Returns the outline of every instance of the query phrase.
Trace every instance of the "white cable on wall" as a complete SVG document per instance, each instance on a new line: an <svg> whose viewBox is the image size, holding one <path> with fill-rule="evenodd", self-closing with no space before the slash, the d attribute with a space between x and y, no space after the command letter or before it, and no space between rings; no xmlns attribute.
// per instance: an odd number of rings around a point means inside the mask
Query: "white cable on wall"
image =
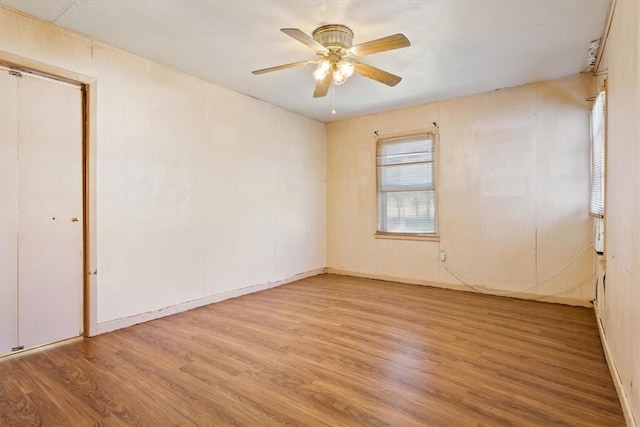
<svg viewBox="0 0 640 427"><path fill-rule="evenodd" d="M574 257L559 271L543 281L527 288L514 291L508 291L490 290L470 283L461 278L461 277L449 269L445 261L442 262L446 270L462 283L467 286L481 293L500 296L525 292L536 288L557 277L567 269L585 252L593 247L591 244L581 251ZM543 296L551 296L549 295L540 295Z"/></svg>

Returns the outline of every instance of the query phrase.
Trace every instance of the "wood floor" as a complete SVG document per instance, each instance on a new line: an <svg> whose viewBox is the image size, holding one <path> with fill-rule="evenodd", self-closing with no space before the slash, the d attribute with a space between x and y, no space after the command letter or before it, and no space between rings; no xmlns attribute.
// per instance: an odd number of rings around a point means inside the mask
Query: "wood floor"
<svg viewBox="0 0 640 427"><path fill-rule="evenodd" d="M57 426L107 425L190 426L269 426L273 425L390 426L624 426L624 419L602 350L592 310L409 285L331 275L324 275L33 354L0 360L0 426L42 425Z"/></svg>

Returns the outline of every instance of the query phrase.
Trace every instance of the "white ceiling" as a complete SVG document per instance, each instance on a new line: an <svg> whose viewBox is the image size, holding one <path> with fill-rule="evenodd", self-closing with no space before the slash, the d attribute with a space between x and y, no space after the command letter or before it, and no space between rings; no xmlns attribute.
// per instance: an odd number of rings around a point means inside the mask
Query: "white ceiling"
<svg viewBox="0 0 640 427"><path fill-rule="evenodd" d="M571 75L585 69L590 41L601 37L610 0L497 0L365 1L253 0L249 1L173 0L0 0L1 4L28 13L130 52L281 107L325 122L447 99ZM253 70L316 57L311 49L280 32L280 28L297 27L309 34L322 24L345 24L355 32L354 44L397 33L404 33L412 43L411 47L367 56L362 61L402 76L404 81L392 88L357 75L335 90L336 115L332 115L332 95L315 100L312 96L315 84L311 74L314 66L300 67L257 76L250 74Z"/></svg>

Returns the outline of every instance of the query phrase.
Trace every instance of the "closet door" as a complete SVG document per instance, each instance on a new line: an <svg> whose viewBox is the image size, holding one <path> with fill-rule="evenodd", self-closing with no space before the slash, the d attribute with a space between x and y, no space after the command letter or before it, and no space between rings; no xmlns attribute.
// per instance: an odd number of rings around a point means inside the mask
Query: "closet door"
<svg viewBox="0 0 640 427"><path fill-rule="evenodd" d="M17 251L17 330L18 346L28 348L78 336L82 333L83 274L82 133L82 94L79 87L56 81L24 74L20 77L11 76L17 87L16 161ZM6 199L12 198L3 196L3 208ZM3 307L11 304L3 302ZM3 161L3 179L5 174Z"/></svg>
<svg viewBox="0 0 640 427"><path fill-rule="evenodd" d="M11 352L12 348L18 346L18 271L17 250L18 246L17 229L17 137L17 78L10 75L8 71L0 68L0 355Z"/></svg>

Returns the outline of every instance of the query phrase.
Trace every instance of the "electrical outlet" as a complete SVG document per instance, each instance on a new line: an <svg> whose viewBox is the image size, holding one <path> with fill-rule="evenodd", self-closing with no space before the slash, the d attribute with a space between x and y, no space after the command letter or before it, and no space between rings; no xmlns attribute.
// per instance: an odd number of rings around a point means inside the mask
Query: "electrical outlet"
<svg viewBox="0 0 640 427"><path fill-rule="evenodd" d="M440 261L445 262L446 260L446 256L447 258L446 252L445 250L441 250L440 253Z"/></svg>

